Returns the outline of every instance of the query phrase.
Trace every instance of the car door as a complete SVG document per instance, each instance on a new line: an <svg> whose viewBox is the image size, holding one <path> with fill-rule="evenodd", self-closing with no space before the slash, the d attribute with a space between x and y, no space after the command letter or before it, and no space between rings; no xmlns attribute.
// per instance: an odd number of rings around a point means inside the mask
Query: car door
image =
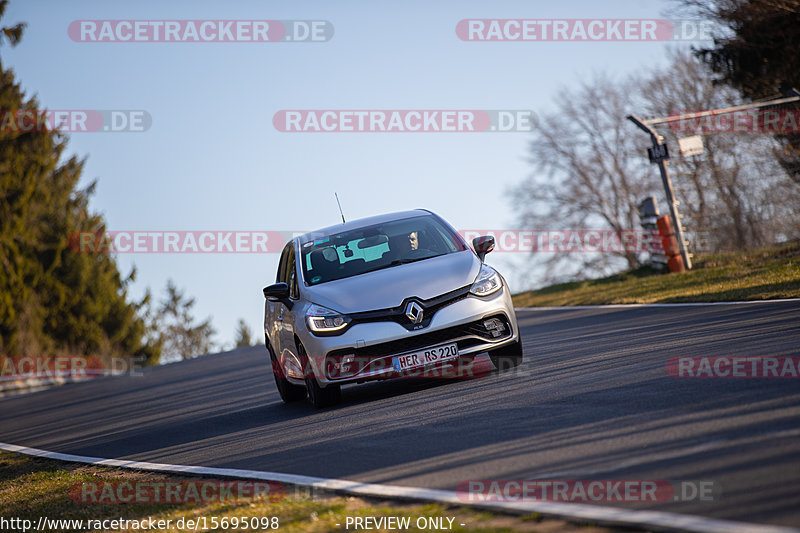
<svg viewBox="0 0 800 533"><path fill-rule="evenodd" d="M279 328L278 337L281 353L281 359L287 372L294 377L301 368L294 337L294 331L293 314L287 305L282 302L277 302L276 312L277 310L276 322ZM278 280L286 283L289 288L289 297L290 305L298 301L299 295L296 258L293 242L290 242L285 249L286 257L281 269L282 279Z"/></svg>
<svg viewBox="0 0 800 533"><path fill-rule="evenodd" d="M282 319L285 311L285 307L282 302L267 300L265 310L265 330L277 358L281 360L281 349L280 334L282 327ZM285 280L286 265L291 247L291 242L284 247L279 260L275 282L281 282ZM281 316L281 320L277 319Z"/></svg>

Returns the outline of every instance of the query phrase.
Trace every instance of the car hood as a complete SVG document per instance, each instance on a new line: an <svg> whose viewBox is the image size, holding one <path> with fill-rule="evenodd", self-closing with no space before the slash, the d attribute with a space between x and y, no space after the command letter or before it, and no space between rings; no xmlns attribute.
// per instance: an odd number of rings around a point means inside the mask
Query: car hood
<svg viewBox="0 0 800 533"><path fill-rule="evenodd" d="M415 297L426 300L471 284L479 272L481 263L471 251L462 251L402 265L387 268L344 279L332 281L311 287L305 287L309 300L315 303L346 314L379 309L398 307L407 297Z"/></svg>

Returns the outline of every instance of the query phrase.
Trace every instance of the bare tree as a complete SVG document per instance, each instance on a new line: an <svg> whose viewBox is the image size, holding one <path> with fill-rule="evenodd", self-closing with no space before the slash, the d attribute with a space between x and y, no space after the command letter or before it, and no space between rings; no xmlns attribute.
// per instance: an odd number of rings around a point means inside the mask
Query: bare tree
<svg viewBox="0 0 800 533"><path fill-rule="evenodd" d="M666 116L731 106L743 102L738 90L714 83L709 68L689 53L672 50L666 68L620 81L598 74L571 90L564 90L557 99L555 111L541 117L530 146L533 174L510 192L521 225L527 229L609 229L617 231L639 228L637 205L646 196L665 197L659 175L646 159L647 139L624 117L631 113L654 116ZM780 144L773 136L762 133L724 133L704 136L705 154L684 160L677 149L677 137L686 135L662 126L658 128L672 149L671 170L683 214L689 215L694 237L702 229L708 250L743 249L800 237L800 223L797 219L800 191L775 157ZM540 254L547 268L546 282L585 278L638 267L642 258L633 251L572 254Z"/></svg>
<svg viewBox="0 0 800 533"><path fill-rule="evenodd" d="M519 214L519 223L527 229L607 229L621 231L639 228L637 204L645 196L653 193L658 183L644 156L643 140L623 118L635 108L632 94L635 81L630 79L619 82L605 75L595 75L572 90L564 90L557 99L555 111L541 116L529 149L534 171L530 177L511 191L512 204ZM634 251L569 254L542 254L547 270L547 282L609 273L626 266L632 269L640 266L641 257Z"/></svg>

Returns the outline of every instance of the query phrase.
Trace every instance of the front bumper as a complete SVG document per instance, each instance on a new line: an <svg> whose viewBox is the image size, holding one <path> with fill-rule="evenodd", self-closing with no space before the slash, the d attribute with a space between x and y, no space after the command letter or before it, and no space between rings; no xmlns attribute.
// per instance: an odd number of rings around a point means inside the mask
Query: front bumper
<svg viewBox="0 0 800 533"><path fill-rule="evenodd" d="M517 342L519 338L518 327L509 291L505 288L489 298L469 296L437 310L427 328L411 332L396 322L386 321L355 324L340 336L316 337L306 330L297 332L315 370L314 374L321 387L331 383L341 384L398 377L409 373L396 371L391 361L394 357L418 350L451 343L457 343L459 358L470 359L477 354ZM484 321L496 317L504 326L504 331L484 327ZM287 368L289 380L301 384L302 376ZM459 363L457 359L434 365L434 368ZM421 367L415 367L413 374Z"/></svg>

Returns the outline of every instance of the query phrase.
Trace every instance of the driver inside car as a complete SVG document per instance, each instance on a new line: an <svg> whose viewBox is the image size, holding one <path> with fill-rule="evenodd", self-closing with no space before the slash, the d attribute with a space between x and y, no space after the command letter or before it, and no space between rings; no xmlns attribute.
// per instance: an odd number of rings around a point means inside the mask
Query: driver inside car
<svg viewBox="0 0 800 533"><path fill-rule="evenodd" d="M415 231L413 232L412 232L408 235L408 239L410 248L410 250L417 250L419 247L418 233Z"/></svg>

